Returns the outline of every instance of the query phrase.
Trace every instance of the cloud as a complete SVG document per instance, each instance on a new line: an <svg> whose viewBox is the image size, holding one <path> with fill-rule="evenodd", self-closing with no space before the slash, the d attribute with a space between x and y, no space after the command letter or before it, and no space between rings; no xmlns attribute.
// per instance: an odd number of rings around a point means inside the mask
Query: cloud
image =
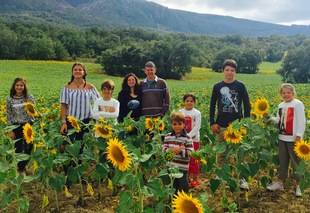
<svg viewBox="0 0 310 213"><path fill-rule="evenodd" d="M196 12L203 13L207 13L231 16L267 22L287 24L310 24L310 1L304 0L297 0L293 1L289 0L257 0L255 1L245 0L190 0L192 1L185 0L150 0L156 3L172 8Z"/></svg>

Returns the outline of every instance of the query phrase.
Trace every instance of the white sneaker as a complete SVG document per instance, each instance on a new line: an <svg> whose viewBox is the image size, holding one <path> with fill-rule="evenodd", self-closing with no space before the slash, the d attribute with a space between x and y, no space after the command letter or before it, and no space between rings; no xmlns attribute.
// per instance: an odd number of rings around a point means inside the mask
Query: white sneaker
<svg viewBox="0 0 310 213"><path fill-rule="evenodd" d="M302 193L299 185L297 185L295 194L297 198L298 197L301 197L302 195Z"/></svg>
<svg viewBox="0 0 310 213"><path fill-rule="evenodd" d="M240 180L240 188L242 189L249 190L249 186L247 181L243 178Z"/></svg>
<svg viewBox="0 0 310 213"><path fill-rule="evenodd" d="M267 189L271 191L282 190L284 190L283 183L281 182L275 182L271 184L272 185L267 186Z"/></svg>

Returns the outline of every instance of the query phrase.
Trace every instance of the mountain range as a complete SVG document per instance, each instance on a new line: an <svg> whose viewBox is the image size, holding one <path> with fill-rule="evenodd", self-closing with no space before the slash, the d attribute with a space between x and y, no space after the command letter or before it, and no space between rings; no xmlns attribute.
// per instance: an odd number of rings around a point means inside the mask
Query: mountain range
<svg viewBox="0 0 310 213"><path fill-rule="evenodd" d="M69 25L81 27L94 27L98 26L111 27L137 27L153 29L163 31L168 31L195 34L204 34L216 36L231 35L256 36L283 35L294 35L299 34L310 35L310 26L296 25L288 26L262 22L225 16L206 14L202 14L171 9L150 1L142 0L0 0L0 18L9 21L17 21L47 23L51 23L63 25Z"/></svg>

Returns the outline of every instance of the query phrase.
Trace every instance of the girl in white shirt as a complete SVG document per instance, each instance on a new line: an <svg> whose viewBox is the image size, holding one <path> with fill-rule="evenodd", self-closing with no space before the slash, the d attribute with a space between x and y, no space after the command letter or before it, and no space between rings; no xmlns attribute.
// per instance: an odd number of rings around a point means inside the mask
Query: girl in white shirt
<svg viewBox="0 0 310 213"><path fill-rule="evenodd" d="M301 140L305 131L306 121L304 108L304 104L299 100L295 98L296 94L294 86L286 83L281 85L280 93L282 97L283 101L279 104L277 117L273 119L278 125L279 129L279 158L280 166L279 175L280 181L273 183L266 188L272 191L277 190L284 190L283 183L287 177L288 173L289 162L290 160L295 172L300 160L295 154L294 149L295 142ZM298 183L300 179L296 174L295 177L297 183L295 195L298 196L302 196L302 194Z"/></svg>
<svg viewBox="0 0 310 213"><path fill-rule="evenodd" d="M200 146L200 137L201 119L201 115L200 111L195 108L194 107L194 106L196 102L196 97L192 94L185 94L183 98L184 106L184 108L180 109L180 112L184 113L185 117L185 129L187 133L187 134L193 141L194 151L198 150ZM190 186L193 187L199 185L198 177L200 172L200 165L195 159L191 158L190 157L189 170L189 174Z"/></svg>
<svg viewBox="0 0 310 213"><path fill-rule="evenodd" d="M113 91L115 86L113 81L111 80L107 80L102 83L101 87L102 97L98 98L94 103L93 110L93 115L92 117L97 120L101 118L109 119L113 119L116 121L117 118L119 114L119 101L113 98L112 97Z"/></svg>

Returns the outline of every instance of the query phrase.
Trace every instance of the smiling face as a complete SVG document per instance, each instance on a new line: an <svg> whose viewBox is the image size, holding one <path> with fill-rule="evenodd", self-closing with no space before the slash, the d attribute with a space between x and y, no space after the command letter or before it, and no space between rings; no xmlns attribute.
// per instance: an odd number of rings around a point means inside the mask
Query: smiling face
<svg viewBox="0 0 310 213"><path fill-rule="evenodd" d="M172 128L176 135L177 133L177 135L181 134L185 127L185 126L184 122L176 121L172 121Z"/></svg>
<svg viewBox="0 0 310 213"><path fill-rule="evenodd" d="M131 88L135 87L136 83L136 79L132 76L130 76L129 78L128 76L127 83L128 87Z"/></svg>
<svg viewBox="0 0 310 213"><path fill-rule="evenodd" d="M156 69L155 67L145 67L144 71L148 80L153 80L155 79Z"/></svg>
<svg viewBox="0 0 310 213"><path fill-rule="evenodd" d="M190 96L186 98L184 102L185 109L188 110L192 110L194 106L195 102L195 99L194 101L193 97Z"/></svg>
<svg viewBox="0 0 310 213"><path fill-rule="evenodd" d="M234 81L235 80L236 70L234 67L227 65L226 67L225 65L223 72L224 76L224 80L230 82Z"/></svg>
<svg viewBox="0 0 310 213"><path fill-rule="evenodd" d="M81 65L76 65L73 67L72 74L75 80L76 79L82 79L85 75L85 71Z"/></svg>
<svg viewBox="0 0 310 213"><path fill-rule="evenodd" d="M16 95L21 96L23 94L25 87L25 85L23 81L17 81L14 87L15 91L16 91Z"/></svg>
<svg viewBox="0 0 310 213"><path fill-rule="evenodd" d="M284 102L289 102L293 100L294 98L294 92L289 88L282 88L281 91L281 96Z"/></svg>
<svg viewBox="0 0 310 213"><path fill-rule="evenodd" d="M104 87L101 92L102 92L102 96L104 100L110 100L112 97L113 90L112 90L108 88Z"/></svg>

